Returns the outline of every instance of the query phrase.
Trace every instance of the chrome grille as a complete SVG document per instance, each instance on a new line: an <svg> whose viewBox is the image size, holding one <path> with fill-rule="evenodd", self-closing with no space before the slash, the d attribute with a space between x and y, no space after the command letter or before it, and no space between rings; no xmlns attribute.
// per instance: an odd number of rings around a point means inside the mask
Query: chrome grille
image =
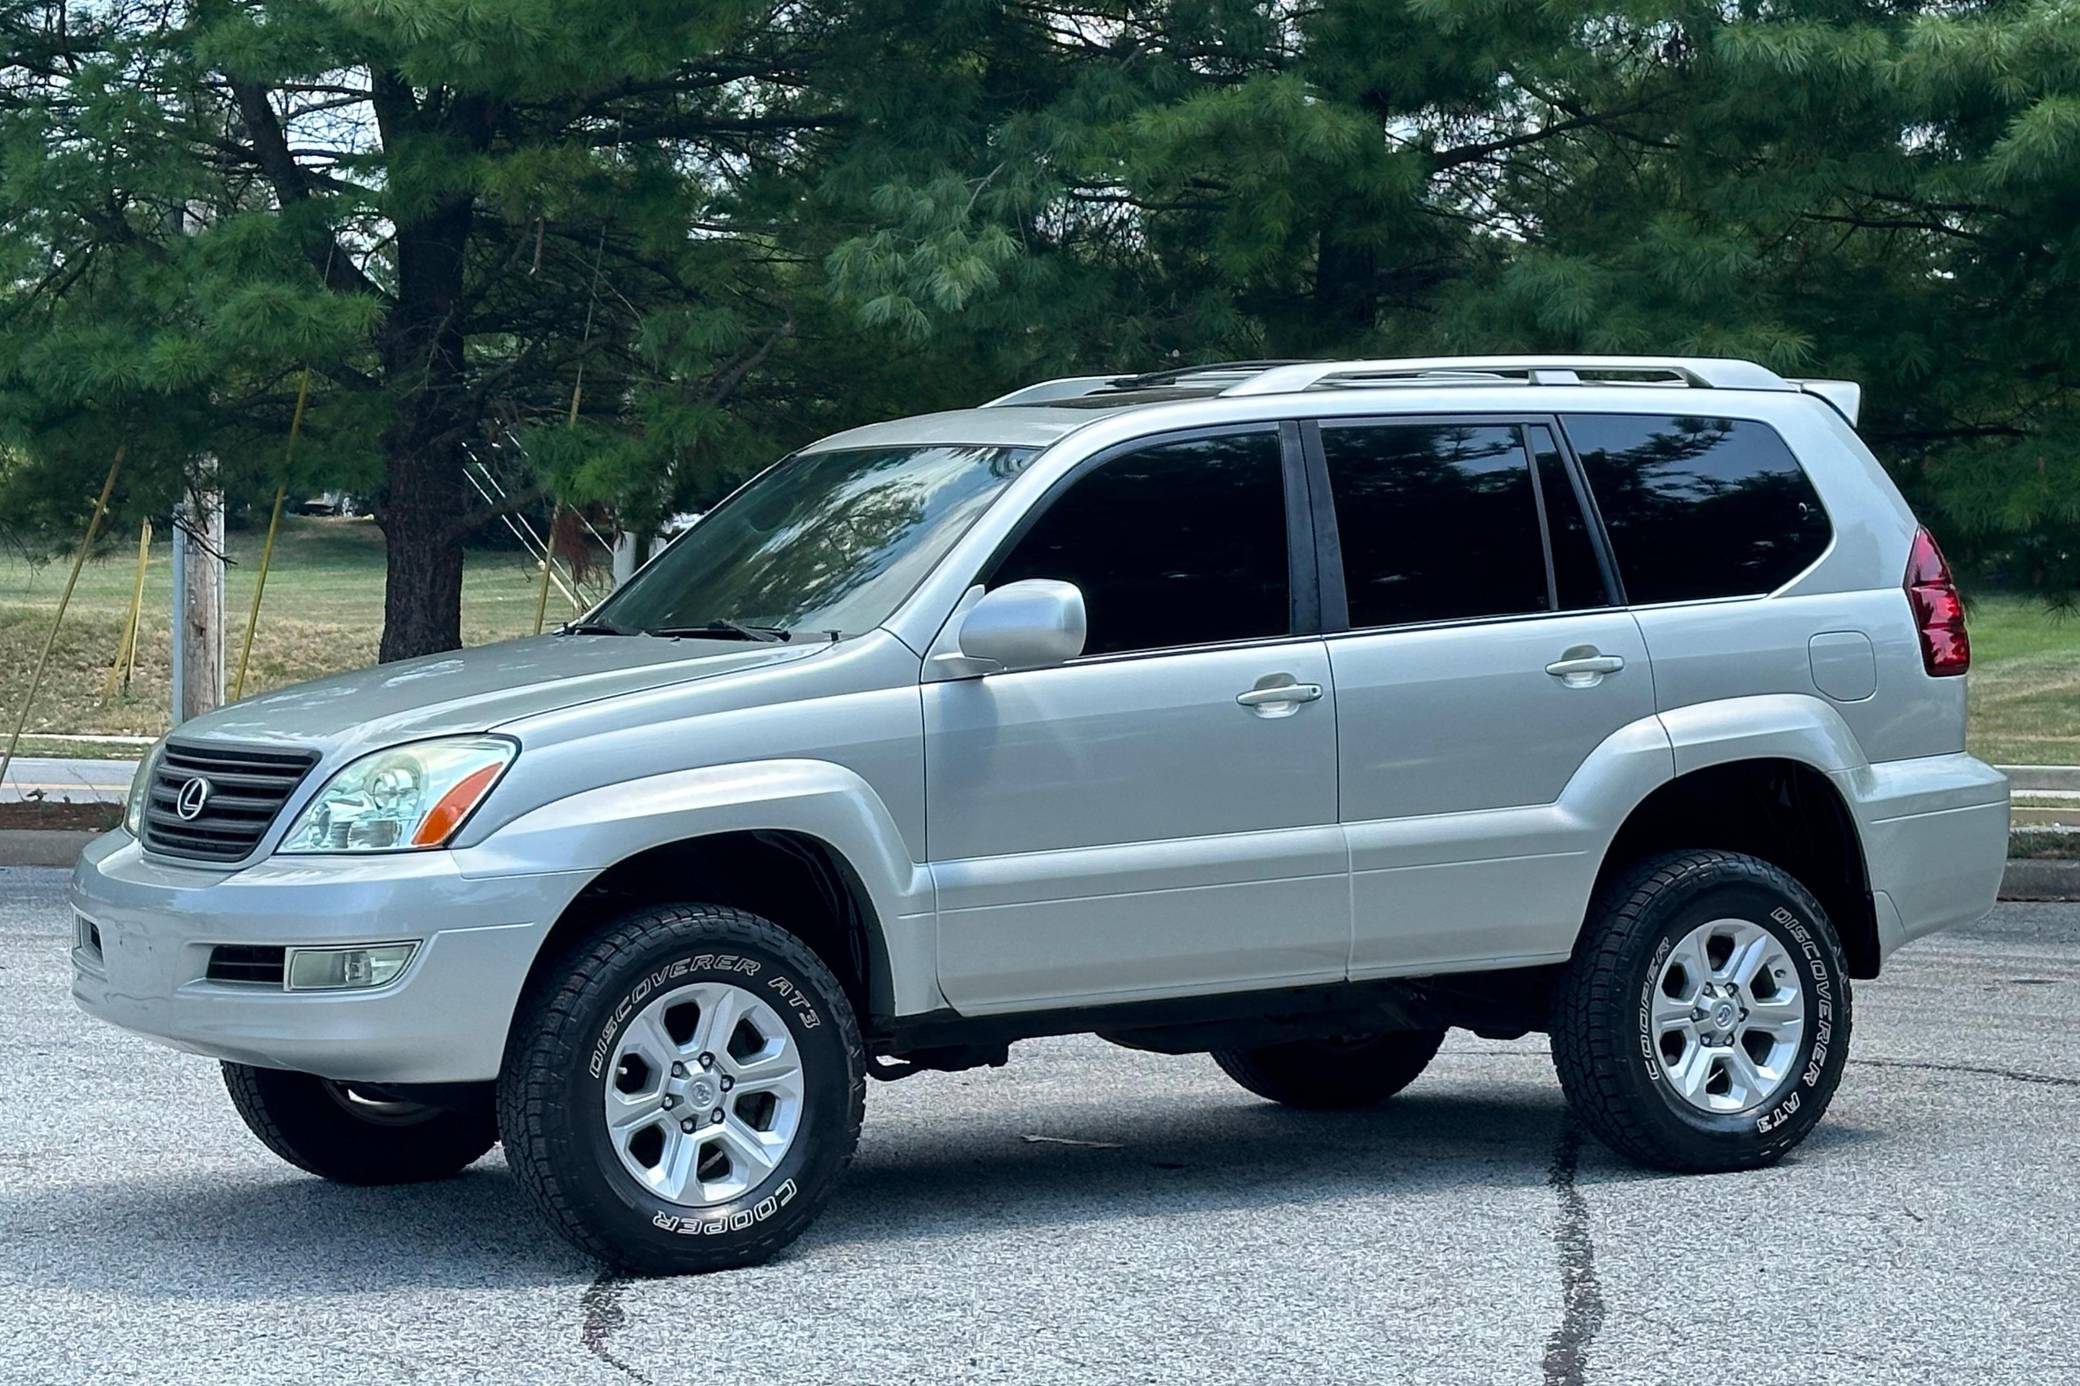
<svg viewBox="0 0 2080 1386"><path fill-rule="evenodd" d="M156 764L144 808L141 837L146 848L166 855L213 862L235 862L250 854L317 759L315 752L169 740ZM183 817L182 792L201 799L199 810ZM199 795L191 786L197 779L207 783L207 792Z"/></svg>

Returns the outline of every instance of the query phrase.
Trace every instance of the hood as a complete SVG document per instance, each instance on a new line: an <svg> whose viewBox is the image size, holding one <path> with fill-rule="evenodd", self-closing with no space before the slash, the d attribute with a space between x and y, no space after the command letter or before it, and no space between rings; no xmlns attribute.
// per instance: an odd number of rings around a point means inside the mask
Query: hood
<svg viewBox="0 0 2080 1386"><path fill-rule="evenodd" d="M370 749L433 736L484 732L514 720L618 695L811 657L830 646L604 635L545 635L386 664L308 682L249 698L184 723L177 731L182 738L284 744L329 751Z"/></svg>

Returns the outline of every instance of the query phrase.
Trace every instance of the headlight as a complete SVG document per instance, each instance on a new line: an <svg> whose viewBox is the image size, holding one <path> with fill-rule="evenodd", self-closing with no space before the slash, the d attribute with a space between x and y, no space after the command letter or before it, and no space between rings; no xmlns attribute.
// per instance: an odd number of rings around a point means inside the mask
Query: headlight
<svg viewBox="0 0 2080 1386"><path fill-rule="evenodd" d="M154 773L166 739L163 735L148 751L139 763L129 790L124 813L123 826L134 837L141 836L142 819Z"/></svg>
<svg viewBox="0 0 2080 1386"><path fill-rule="evenodd" d="M494 786L518 750L513 741L496 737L472 737L427 741L374 753L356 760L334 775L292 824L277 853L300 854L414 850L443 846Z"/></svg>

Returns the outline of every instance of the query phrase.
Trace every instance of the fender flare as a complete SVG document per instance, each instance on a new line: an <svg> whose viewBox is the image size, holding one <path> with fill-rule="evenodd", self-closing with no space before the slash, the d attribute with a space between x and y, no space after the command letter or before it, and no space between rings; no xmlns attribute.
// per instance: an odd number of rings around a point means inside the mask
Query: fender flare
<svg viewBox="0 0 2080 1386"><path fill-rule="evenodd" d="M1856 822L1861 823L1854 780L1868 764L1852 732L1836 710L1815 696L1766 694L1715 700L1649 714L1618 728L1588 754L1555 803L1395 826L1400 831L1382 835L1407 855L1405 864L1481 860L1505 821L1517 855L1542 853L1571 856L1576 865L1545 884L1563 898L1550 899L1549 952L1564 954L1575 946L1595 889L1628 827L1653 798L1688 775L1717 766L1762 760L1797 763L1823 775L1834 787ZM1448 839L1441 847L1436 838L1440 823Z"/></svg>
<svg viewBox="0 0 2080 1386"><path fill-rule="evenodd" d="M726 833L763 831L793 833L818 840L840 859L864 889L870 909L869 924L887 963L894 1014L938 1006L934 887L928 870L911 860L894 814L863 778L845 766L814 759L774 759L677 770L582 791L522 813L466 852L465 876L558 873L590 879L651 849Z"/></svg>
<svg viewBox="0 0 2080 1386"><path fill-rule="evenodd" d="M1822 872L1807 882L1835 913L1835 922L1854 958L1867 942L1872 961L1867 975L1875 975L1875 957L1882 949L1879 935L1889 902L1872 890L1864 783L1871 774L1870 761L1838 709L1818 697L1799 694L1763 694L1715 700L1659 712L1672 756L1674 774L1628 804L1612 825L1600 849L1597 878L1601 879L1620 843L1655 795L1715 768L1766 762L1802 769L1835 798L1844 835L1842 847L1853 858L1841 862L1838 876L1826 863L1835 859L1823 850L1807 864Z"/></svg>
<svg viewBox="0 0 2080 1386"><path fill-rule="evenodd" d="M1817 696L1802 694L1763 694L1709 701L1659 712L1674 754L1674 772L1677 777L1715 765L1744 760L1776 759L1802 763L1834 779L1867 766L1868 759L1846 721L1834 707Z"/></svg>

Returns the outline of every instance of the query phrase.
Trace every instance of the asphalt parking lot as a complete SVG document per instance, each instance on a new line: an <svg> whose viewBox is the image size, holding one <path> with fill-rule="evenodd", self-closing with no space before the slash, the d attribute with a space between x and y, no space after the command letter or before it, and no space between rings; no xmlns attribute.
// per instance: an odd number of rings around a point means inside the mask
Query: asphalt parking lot
<svg viewBox="0 0 2080 1386"><path fill-rule="evenodd" d="M2080 1259L2070 1230L2080 1186L2080 905L2007 905L1976 929L1918 944L1857 995L1857 1031L1844 1089L1817 1135L1775 1171L1706 1180L1645 1175L1576 1140L1540 1037L1505 1045L1456 1036L1424 1079L1376 1113L1299 1115L1250 1099L1203 1058L1158 1058L1079 1038L1019 1045L1008 1069L874 1086L859 1163L820 1224L776 1265L714 1277L628 1283L606 1279L534 1225L495 1154L454 1182L399 1190L334 1188L275 1162L232 1114L213 1066L88 1022L70 1003L61 871L0 868L0 1379L11 1381L965 1382L970 1381L1589 1382L2058 1381L2080 1376Z"/></svg>

